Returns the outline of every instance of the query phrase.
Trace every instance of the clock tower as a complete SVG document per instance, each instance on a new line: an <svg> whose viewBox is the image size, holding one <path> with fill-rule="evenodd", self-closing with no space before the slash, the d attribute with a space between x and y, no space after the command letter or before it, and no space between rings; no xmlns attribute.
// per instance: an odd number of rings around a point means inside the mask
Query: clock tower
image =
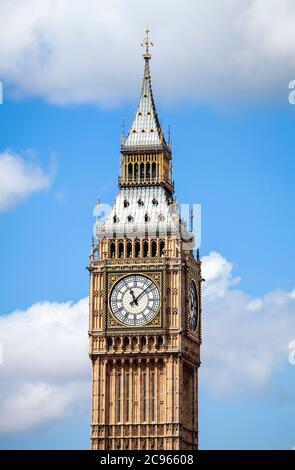
<svg viewBox="0 0 295 470"><path fill-rule="evenodd" d="M193 450L198 448L198 370L200 363L201 323L201 262L194 255L192 234L182 219L174 193L171 145L166 141L159 122L152 91L150 67L150 41L147 29L144 44L144 68L143 81L138 106L127 137L122 139L118 192L110 212L103 221L99 220L96 227L97 244L92 243L88 269L90 273L89 316L90 357L92 362L91 449L97 450Z"/></svg>

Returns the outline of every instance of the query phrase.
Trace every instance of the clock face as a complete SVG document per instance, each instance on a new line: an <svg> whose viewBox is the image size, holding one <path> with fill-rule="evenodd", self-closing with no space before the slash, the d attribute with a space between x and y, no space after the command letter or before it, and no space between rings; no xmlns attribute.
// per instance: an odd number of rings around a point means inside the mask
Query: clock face
<svg viewBox="0 0 295 470"><path fill-rule="evenodd" d="M195 332L197 328L198 322L198 296L196 286L193 280L190 282L189 291L189 327L191 331Z"/></svg>
<svg viewBox="0 0 295 470"><path fill-rule="evenodd" d="M159 311L160 303L160 293L155 283L149 278L143 275L139 275L129 275L119 280L112 289L110 298L111 310L116 319L123 324L129 326L141 326L150 322Z"/></svg>

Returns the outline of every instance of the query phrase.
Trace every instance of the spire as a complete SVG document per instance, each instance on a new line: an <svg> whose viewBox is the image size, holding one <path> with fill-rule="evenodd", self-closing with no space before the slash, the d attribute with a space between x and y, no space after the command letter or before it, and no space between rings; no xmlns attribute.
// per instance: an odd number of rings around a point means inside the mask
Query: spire
<svg viewBox="0 0 295 470"><path fill-rule="evenodd" d="M151 60L150 48L153 44L149 36L148 26L145 31L146 35L141 45L146 49L143 55L144 61L144 73L142 87L139 101L134 119L124 144L122 146L123 149L141 148L148 147L158 147L164 145L167 147L160 124L154 101L152 89L150 67L150 58Z"/></svg>
<svg viewBox="0 0 295 470"><path fill-rule="evenodd" d="M95 251L94 242L94 238L92 235L91 244L91 248L89 257L91 262L94 261L94 255Z"/></svg>

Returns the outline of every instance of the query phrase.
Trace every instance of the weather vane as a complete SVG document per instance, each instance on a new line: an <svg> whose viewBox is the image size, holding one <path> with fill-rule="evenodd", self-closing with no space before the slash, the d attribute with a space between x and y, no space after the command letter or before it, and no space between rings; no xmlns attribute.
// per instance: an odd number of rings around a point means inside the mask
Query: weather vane
<svg viewBox="0 0 295 470"><path fill-rule="evenodd" d="M143 57L146 59L150 59L151 57L151 53L150 55L149 50L150 46L153 46L153 42L151 40L149 36L149 29L147 26L145 30L146 35L142 43L141 44L142 47L145 47L145 52L143 55Z"/></svg>

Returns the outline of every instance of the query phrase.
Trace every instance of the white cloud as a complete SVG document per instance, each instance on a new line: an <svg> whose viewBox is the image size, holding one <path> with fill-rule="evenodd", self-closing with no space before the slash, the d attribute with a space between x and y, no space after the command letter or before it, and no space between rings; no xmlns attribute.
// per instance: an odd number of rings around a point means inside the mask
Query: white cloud
<svg viewBox="0 0 295 470"><path fill-rule="evenodd" d="M6 434L12 432L26 431L31 428L41 425L50 421L57 420L71 413L76 412L82 399L86 398L88 390L87 382L75 382L59 385L39 382L27 383L19 382L10 393L1 397L2 401L0 407L1 418L0 423L0 433Z"/></svg>
<svg viewBox="0 0 295 470"><path fill-rule="evenodd" d="M90 363L87 352L88 299L83 299L77 303L52 303L46 302L34 304L25 311L17 311L5 316L0 316L0 340L3 346L3 364L0 368L1 385L0 390L0 433L14 432L28 429L52 420L61 419L71 413L75 413L88 404L90 393Z"/></svg>
<svg viewBox="0 0 295 470"><path fill-rule="evenodd" d="M49 187L51 182L50 176L45 174L41 167L29 160L9 151L6 151L0 154L0 212L9 209L26 198L32 193L43 190Z"/></svg>
<svg viewBox="0 0 295 470"><path fill-rule="evenodd" d="M142 62L139 57L139 46L145 24L149 24L155 45L153 53L153 73L156 84L157 94L170 101L183 99L208 101L237 100L244 98L270 97L280 92L287 102L289 80L294 79L295 7L293 0L230 0L220 1L186 0L172 4L169 0L150 0L148 7L143 9L143 3L136 0L111 0L107 2L94 0L65 0L61 2L57 0L2 0L0 7L2 27L0 33L0 75L4 82L12 85L16 94L38 96L57 103L95 102L105 105L117 103L138 93Z"/></svg>
<svg viewBox="0 0 295 470"><path fill-rule="evenodd" d="M90 391L90 361L88 357L88 298L75 303L58 303L40 302L23 311L19 310L0 317L0 341L3 345L3 364L0 368L0 433L16 432L42 425L55 420L63 420L68 416L89 409ZM260 393L271 383L277 371L284 367L286 373L294 374L294 369L288 362L290 341L295 338L295 297L282 290L271 292L259 299L250 297L237 287L238 279L232 276L233 265L218 253L213 252L203 258L203 276L207 279L203 286L203 329L202 362L200 378L208 391L222 395L238 397L245 392Z"/></svg>
<svg viewBox="0 0 295 470"><path fill-rule="evenodd" d="M293 372L288 362L289 352L289 343L295 336L295 298L287 292L282 290L273 291L260 298L252 298L241 290L230 287L238 281L232 277L233 265L219 254L213 253L203 259L203 275L207 281L203 285L203 343L201 375L210 391L224 394L252 391L263 391L278 370L286 366Z"/></svg>

